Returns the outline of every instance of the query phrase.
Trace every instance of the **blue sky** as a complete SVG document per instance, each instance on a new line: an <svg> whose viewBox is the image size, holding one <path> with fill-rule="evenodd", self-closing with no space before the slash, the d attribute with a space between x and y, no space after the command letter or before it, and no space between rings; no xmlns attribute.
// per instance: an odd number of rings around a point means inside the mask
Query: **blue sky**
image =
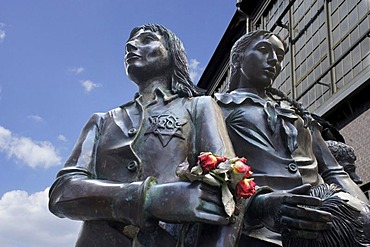
<svg viewBox="0 0 370 247"><path fill-rule="evenodd" d="M0 0L0 192L0 242L2 246L18 247L27 246L73 246L80 223L55 217L47 211L47 192L57 173L70 153L81 129L91 114L95 112L104 112L131 100L137 88L127 77L123 67L124 45L132 28L147 23L159 23L170 29L179 36L186 48L194 82L196 83L218 44L236 10L235 5L236 1L228 0L209 0L205 1L193 0L65 0L37 0L33 1L21 0Z"/></svg>

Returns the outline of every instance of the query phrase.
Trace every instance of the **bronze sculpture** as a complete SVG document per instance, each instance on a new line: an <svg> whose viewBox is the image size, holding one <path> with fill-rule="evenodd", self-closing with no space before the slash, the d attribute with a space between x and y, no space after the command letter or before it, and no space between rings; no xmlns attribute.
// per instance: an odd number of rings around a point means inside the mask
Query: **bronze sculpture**
<svg viewBox="0 0 370 247"><path fill-rule="evenodd" d="M241 39L233 51L232 59L233 71L231 87L235 92L218 96L225 115L228 129L238 155L247 157L259 185L263 185L255 196L245 203L239 201L235 222L230 225L220 200L219 189L197 182L180 182L175 171L178 165L186 160L193 166L201 152L209 152L230 157L235 156L220 110L217 105L210 97L202 96L202 90L193 85L189 77L186 54L181 41L169 30L157 24L147 24L133 29L126 44L125 67L129 78L139 86L134 100L107 112L94 114L83 129L70 157L51 188L49 208L57 216L84 221L76 246L236 246L242 223L247 227L238 246L269 246L274 243L281 244L280 233L287 237L285 243L295 246L289 240L297 236L305 240L318 237L318 233L332 228L333 215L329 211L321 210L323 200L313 196L328 188L338 194L343 191L335 186L320 188L317 193L304 183L325 185L323 181L338 184L365 202L364 196L322 146L319 130L303 107L272 89L266 90L280 71L279 66L285 51L284 43L271 33L258 32L249 34L250 39ZM354 197L354 206L363 207L363 203ZM356 207L355 213L362 217ZM268 62L268 67L259 66ZM272 54L273 59L267 59Z"/></svg>
<svg viewBox="0 0 370 247"><path fill-rule="evenodd" d="M160 25L149 24L133 29L126 45L125 66L129 78L138 85L139 91L134 100L108 112L94 114L83 129L70 157L51 188L49 208L57 216L84 221L76 246L158 246L193 245L200 227L198 223L206 223L225 226L228 222L220 200L219 191L200 183L180 182L175 173L176 166L187 159L193 166L200 152L207 151L231 157L235 156L222 119L222 113L212 98L207 96L195 97L203 93L190 81L186 55L182 43L172 32Z"/></svg>
<svg viewBox="0 0 370 247"><path fill-rule="evenodd" d="M280 72L282 62L286 49L285 42L271 32L258 30L247 34L241 37L234 45L231 52L231 75L229 89L229 93L216 94L216 98L223 111L230 138L233 142L236 155L246 157L254 173L254 177L257 184L263 187L249 200L245 214L245 231L240 243L246 246L280 246L284 243L291 246L300 246L291 239L306 240L314 246L318 246L316 241L328 241L321 246L331 246L333 238L320 238L333 228L333 214L323 208L324 198L317 198L317 193L312 193L311 186L320 186L328 184L337 184L350 193L353 197L334 186L324 188L319 187L319 191L324 189L333 194L347 198L350 203L343 203L348 207L354 207L358 213L356 218L359 222L361 235L350 243L354 246L370 243L369 222L370 216L368 202L365 196L359 188L348 176L330 153L320 133L320 126L312 118L307 110L299 103L290 99L280 91L271 87L274 80ZM358 231L353 227L349 226L349 231Z"/></svg>
<svg viewBox="0 0 370 247"><path fill-rule="evenodd" d="M339 164L343 167L344 171L346 171L353 181L357 184L362 184L362 180L361 179L356 172L356 165L355 167L356 156L353 147L350 146L342 142L329 140L326 143L328 147L332 154Z"/></svg>

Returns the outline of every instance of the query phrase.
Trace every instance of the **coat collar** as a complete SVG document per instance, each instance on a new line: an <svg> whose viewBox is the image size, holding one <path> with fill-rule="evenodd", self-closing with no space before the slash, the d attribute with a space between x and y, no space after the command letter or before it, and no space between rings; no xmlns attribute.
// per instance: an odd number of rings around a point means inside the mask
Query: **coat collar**
<svg viewBox="0 0 370 247"><path fill-rule="evenodd" d="M278 116L281 120L281 123L287 139L287 146L292 153L297 147L297 130L293 123L298 119L297 115L294 108L284 102L277 102L270 100L263 99L257 95L249 92L243 89L238 89L231 92L232 93L215 94L216 99L226 105L233 103L239 105L248 100L250 100L256 104L258 104L263 107L264 113L265 111L267 121L267 125L272 132L275 132L278 120Z"/></svg>
<svg viewBox="0 0 370 247"><path fill-rule="evenodd" d="M257 103L261 105L264 105L266 101L257 95L253 93L247 91L243 89L237 89L229 93L215 93L216 100L226 105L232 103L239 105L243 103L243 102L247 100L251 100L255 103Z"/></svg>
<svg viewBox="0 0 370 247"><path fill-rule="evenodd" d="M170 94L159 88L157 88L156 90L155 88L153 100L148 103L147 106L149 106L154 105L162 100L166 105L168 103L179 97L177 94ZM138 92L136 92L133 100L120 106L122 108L124 108L136 103L136 104L143 105L142 99L142 95Z"/></svg>

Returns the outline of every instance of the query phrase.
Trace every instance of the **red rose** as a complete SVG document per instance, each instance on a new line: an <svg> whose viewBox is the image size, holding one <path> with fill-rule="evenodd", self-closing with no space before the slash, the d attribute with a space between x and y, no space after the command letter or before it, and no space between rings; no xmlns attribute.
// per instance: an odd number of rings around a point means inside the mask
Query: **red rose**
<svg viewBox="0 0 370 247"><path fill-rule="evenodd" d="M248 166L244 163L239 160L240 161L236 161L233 166L233 172L236 173L248 173L246 172L250 171L250 167Z"/></svg>
<svg viewBox="0 0 370 247"><path fill-rule="evenodd" d="M247 159L243 157L238 160L242 162L245 164L247 163Z"/></svg>
<svg viewBox="0 0 370 247"><path fill-rule="evenodd" d="M236 193L239 198L248 198L253 195L256 191L255 187L256 185L256 183L251 179L244 178L244 179L239 182L236 187Z"/></svg>
<svg viewBox="0 0 370 247"><path fill-rule="evenodd" d="M217 157L210 153L205 153L199 156L198 157L198 163L202 168L204 172L209 172L209 171L217 168L218 162Z"/></svg>
<svg viewBox="0 0 370 247"><path fill-rule="evenodd" d="M249 178L251 174L252 175L253 174L251 170L251 167L249 166L247 166L247 168L246 172L244 176L244 178Z"/></svg>
<svg viewBox="0 0 370 247"><path fill-rule="evenodd" d="M227 157L223 157L217 156L216 158L217 160L218 165L219 163L227 161Z"/></svg>

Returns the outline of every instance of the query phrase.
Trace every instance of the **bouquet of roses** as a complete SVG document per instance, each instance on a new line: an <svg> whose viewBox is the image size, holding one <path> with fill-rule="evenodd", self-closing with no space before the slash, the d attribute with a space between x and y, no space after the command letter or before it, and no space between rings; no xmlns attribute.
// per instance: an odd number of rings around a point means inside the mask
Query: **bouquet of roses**
<svg viewBox="0 0 370 247"><path fill-rule="evenodd" d="M246 163L248 159L238 157L230 159L226 157L216 155L209 152L202 152L198 157L198 161L196 165L189 170L190 164L186 161L180 164L177 168L176 173L182 180L191 181L201 181L213 186L221 187L222 201L226 212L228 216L232 216L235 210L235 202L234 197L239 198L248 198L256 192L256 184L250 176L252 174L251 169Z"/></svg>

